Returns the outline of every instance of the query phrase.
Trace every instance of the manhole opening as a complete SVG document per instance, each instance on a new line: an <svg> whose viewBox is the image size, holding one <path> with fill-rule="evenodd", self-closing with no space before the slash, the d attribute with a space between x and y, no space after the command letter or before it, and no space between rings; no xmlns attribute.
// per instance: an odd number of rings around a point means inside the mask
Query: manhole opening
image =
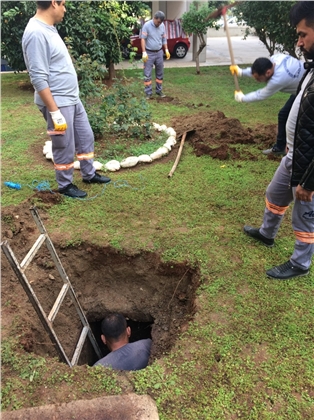
<svg viewBox="0 0 314 420"><path fill-rule="evenodd" d="M131 335L129 341L131 343L143 339L152 338L151 332L152 328L152 322L139 322L131 319L126 316L127 324L131 329ZM102 354L102 357L105 357L110 352L108 348L101 339L101 324L102 320L98 320L100 321L89 322L90 325L95 338ZM87 347L89 347L87 359L88 359L88 364L92 365L98 361L98 357L95 352L91 345Z"/></svg>
<svg viewBox="0 0 314 420"><path fill-rule="evenodd" d="M119 312L128 318L133 333L131 339L135 341L147 336L152 339L150 363L170 352L176 341L186 329L195 312L196 291L200 283L200 275L197 267L192 267L186 263L162 262L158 253L146 252L130 255L125 252L118 252L114 249L97 247L88 243L82 243L79 247L61 248L55 245L58 255L87 318L92 327L96 341L100 340L100 321L110 312ZM4 260L4 273L8 272L8 286L4 290L2 297L14 307L18 308L18 318L24 323L20 341L26 351L30 351L44 357L57 357L57 352L40 322L21 285ZM42 246L28 269L28 278L45 313L49 313L63 286L63 282L53 262L49 251ZM68 295L63 302L53 324L57 336L70 361L82 330L82 325L74 305ZM96 356L87 337L79 362L80 365L84 364L93 365ZM25 257L25 243L20 246Z"/></svg>

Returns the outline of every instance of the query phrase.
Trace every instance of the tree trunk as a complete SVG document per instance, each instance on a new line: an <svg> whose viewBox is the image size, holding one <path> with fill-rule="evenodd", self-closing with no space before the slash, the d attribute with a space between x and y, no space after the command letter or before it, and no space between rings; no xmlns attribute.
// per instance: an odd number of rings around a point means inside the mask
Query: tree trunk
<svg viewBox="0 0 314 420"><path fill-rule="evenodd" d="M204 34L198 34L198 36L200 43L199 48L197 52L195 62L196 60L196 73L199 74L200 74L199 57L201 53L206 46L205 37L204 39Z"/></svg>
<svg viewBox="0 0 314 420"><path fill-rule="evenodd" d="M115 79L116 74L115 73L114 63L111 62L108 69L109 78L109 82L111 82L112 84L114 77Z"/></svg>

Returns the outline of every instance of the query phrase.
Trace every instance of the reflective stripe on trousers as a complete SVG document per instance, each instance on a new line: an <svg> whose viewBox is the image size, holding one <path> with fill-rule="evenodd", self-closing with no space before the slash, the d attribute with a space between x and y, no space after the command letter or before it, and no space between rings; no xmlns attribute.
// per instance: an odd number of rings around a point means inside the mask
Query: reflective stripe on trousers
<svg viewBox="0 0 314 420"><path fill-rule="evenodd" d="M80 162L80 166L81 174L84 179L89 180L95 175L95 168L93 167L94 147L94 136L85 110L80 100L79 103L75 105L59 108L67 123L67 129L63 135L51 135L52 145L52 151L56 173L56 179L59 189L64 188L73 181L74 163L75 152ZM50 114L45 106L40 109L47 123L47 129L51 131L54 127Z"/></svg>
<svg viewBox="0 0 314 420"><path fill-rule="evenodd" d="M292 225L296 238L293 255L290 259L291 263L300 268L305 269L309 268L314 251L314 199L310 202L304 202L295 199L295 188L291 188L290 184L292 169L292 160L285 155L282 160L266 190L266 206L262 225L259 232L267 238L275 238L286 211L290 204L294 201L294 205L292 211Z"/></svg>
<svg viewBox="0 0 314 420"><path fill-rule="evenodd" d="M162 93L162 85L164 69L163 54L162 48L160 51L156 52L147 51L148 59L146 63L144 63L144 91L146 95L152 95L152 73L153 67L155 64L156 82L156 93Z"/></svg>

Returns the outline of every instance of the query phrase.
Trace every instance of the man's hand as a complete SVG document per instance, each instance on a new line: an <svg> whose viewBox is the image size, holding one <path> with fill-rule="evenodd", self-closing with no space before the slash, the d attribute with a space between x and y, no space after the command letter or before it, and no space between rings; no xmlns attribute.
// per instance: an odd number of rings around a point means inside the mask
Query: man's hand
<svg viewBox="0 0 314 420"><path fill-rule="evenodd" d="M299 185L296 188L296 193L295 191L296 199L298 199L300 201L311 202L313 198L314 194L314 191L309 191L303 188Z"/></svg>
<svg viewBox="0 0 314 420"><path fill-rule="evenodd" d="M67 124L65 119L60 110L58 109L57 111L51 112L50 113L54 126L55 131L60 131L64 132L67 128Z"/></svg>
<svg viewBox="0 0 314 420"><path fill-rule="evenodd" d="M234 98L237 102L242 102L242 100L244 96L243 92L241 91L235 91Z"/></svg>
<svg viewBox="0 0 314 420"><path fill-rule="evenodd" d="M236 65L232 65L228 68L230 68L230 71L232 75L235 75L241 77L242 75L242 69Z"/></svg>
<svg viewBox="0 0 314 420"><path fill-rule="evenodd" d="M143 52L142 55L142 60L144 63L147 62L148 58L148 56L146 52Z"/></svg>
<svg viewBox="0 0 314 420"><path fill-rule="evenodd" d="M166 59L169 60L170 58L170 54L168 49L165 49L165 51Z"/></svg>

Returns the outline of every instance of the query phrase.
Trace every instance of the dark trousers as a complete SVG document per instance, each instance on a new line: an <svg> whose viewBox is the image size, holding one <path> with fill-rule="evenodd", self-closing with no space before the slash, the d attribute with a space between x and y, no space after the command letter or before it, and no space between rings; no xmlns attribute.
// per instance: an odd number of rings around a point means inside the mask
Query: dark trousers
<svg viewBox="0 0 314 420"><path fill-rule="evenodd" d="M285 150L286 146L286 123L293 103L296 96L295 95L291 95L285 104L280 110L278 114L278 130L276 142L275 147L280 150Z"/></svg>

